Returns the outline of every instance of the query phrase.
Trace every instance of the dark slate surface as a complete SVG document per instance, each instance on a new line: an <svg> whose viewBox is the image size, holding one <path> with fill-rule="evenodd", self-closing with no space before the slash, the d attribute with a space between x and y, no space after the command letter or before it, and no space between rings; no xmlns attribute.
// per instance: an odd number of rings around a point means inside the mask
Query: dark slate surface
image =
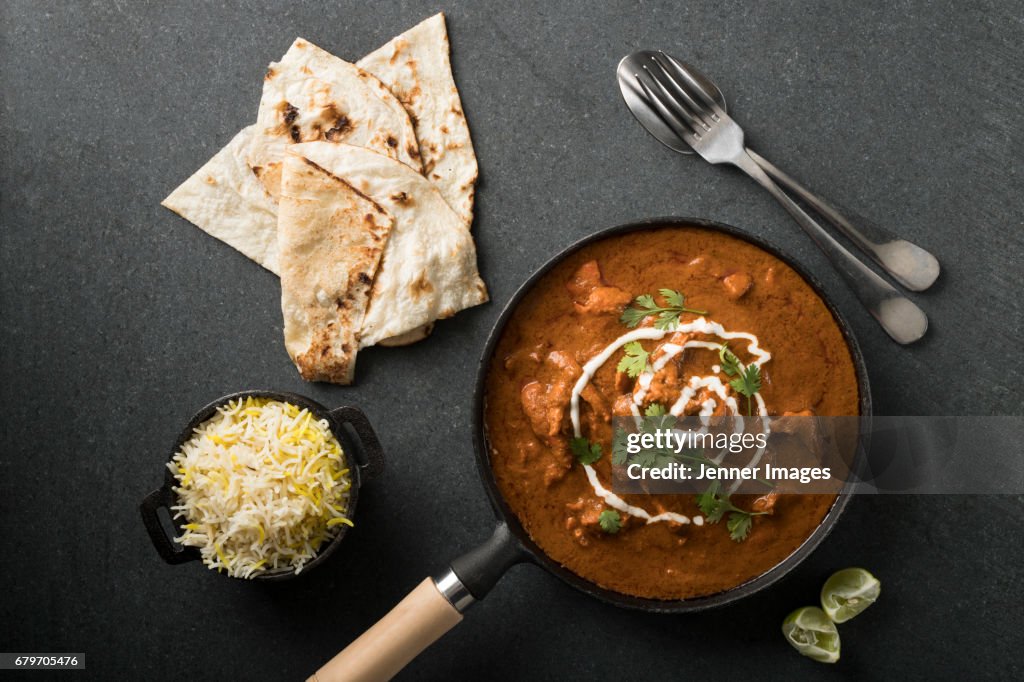
<svg viewBox="0 0 1024 682"><path fill-rule="evenodd" d="M85 651L91 678L300 679L380 616L413 585L488 535L492 515L476 476L470 442L471 396L477 355L500 307L524 278L554 251L595 229L645 216L674 214L715 218L767 237L808 265L844 310L864 346L879 414L1021 414L1022 238L1022 12L1017 2L681 3L420 3L288 2L242 8L230 3L42 3L23 0L0 8L0 90L3 96L0 249L2 430L0 434L1 650ZM494 302L440 324L430 340L405 350L374 349L361 355L357 387L303 385L283 349L275 277L160 207L158 201L254 117L264 67L300 35L353 60L439 9L448 10L457 76L482 169L475 234ZM905 679L1021 675L1021 498L858 498L823 546L784 583L733 607L686 618L619 611L577 593L534 567L516 567L466 621L407 669L404 679L827 677ZM196 565L169 567L156 558L135 507L159 481L168 446L194 409L221 394L250 386L297 390L329 404L358 403L378 425L391 461L386 477L364 490L356 531L327 566L292 584L267 586L227 580ZM612 74L626 52L653 45L694 61L719 81L757 149L825 195L936 251L946 271L937 288L918 299L934 325L924 343L903 350L889 342L780 208L740 174L674 155L644 134L620 102ZM884 597L867 615L843 627L843 661L827 669L794 655L778 634L779 621L791 608L812 601L830 571L852 564L870 566L884 581Z"/></svg>

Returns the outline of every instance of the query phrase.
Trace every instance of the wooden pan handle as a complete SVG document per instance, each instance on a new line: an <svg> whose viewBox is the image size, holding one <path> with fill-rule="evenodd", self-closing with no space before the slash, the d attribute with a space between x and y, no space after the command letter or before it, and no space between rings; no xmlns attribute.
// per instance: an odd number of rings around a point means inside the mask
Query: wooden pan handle
<svg viewBox="0 0 1024 682"><path fill-rule="evenodd" d="M375 682L392 678L415 657L462 620L462 616L442 594L432 579L428 577L379 621L312 675L306 682Z"/></svg>

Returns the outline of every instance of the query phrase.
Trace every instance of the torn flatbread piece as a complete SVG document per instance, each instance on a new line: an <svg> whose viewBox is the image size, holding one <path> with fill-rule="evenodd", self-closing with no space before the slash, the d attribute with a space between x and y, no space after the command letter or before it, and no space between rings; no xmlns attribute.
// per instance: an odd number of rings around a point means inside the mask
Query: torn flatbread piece
<svg viewBox="0 0 1024 682"><path fill-rule="evenodd" d="M394 221L383 208L340 179L308 159L288 154L283 163L279 210L279 228L282 304L286 348L304 380L349 384L353 379L360 334L374 279Z"/></svg>
<svg viewBox="0 0 1024 682"><path fill-rule="evenodd" d="M324 140L366 147L422 171L418 145L411 119L403 106L380 80L364 70L323 50L302 38L297 38L280 62L270 64L266 74L256 123L258 134L249 151L249 163L270 194L276 199L280 182L280 168L286 144Z"/></svg>
<svg viewBox="0 0 1024 682"><path fill-rule="evenodd" d="M357 65L380 79L398 98L409 112L415 128L424 175L436 185L447 202L467 224L472 223L475 187L478 176L478 167L459 93L454 81L450 60L450 49L444 14L438 13L397 37L360 60Z"/></svg>
<svg viewBox="0 0 1024 682"><path fill-rule="evenodd" d="M448 205L435 186L406 165L361 147L323 142L293 145L288 152L304 157L353 186L383 208L395 221L371 292L369 308L362 324L360 346L367 347L489 300L486 288L478 273L476 251L468 226Z"/></svg>
<svg viewBox="0 0 1024 682"><path fill-rule="evenodd" d="M420 341L428 337L433 332L434 322L428 324L396 336L380 340L377 345L385 347L401 347L411 345Z"/></svg>
<svg viewBox="0 0 1024 682"><path fill-rule="evenodd" d="M254 125L240 131L227 145L160 203L175 212L212 236L226 243L274 273L278 273L277 208L247 164L245 156L256 130Z"/></svg>

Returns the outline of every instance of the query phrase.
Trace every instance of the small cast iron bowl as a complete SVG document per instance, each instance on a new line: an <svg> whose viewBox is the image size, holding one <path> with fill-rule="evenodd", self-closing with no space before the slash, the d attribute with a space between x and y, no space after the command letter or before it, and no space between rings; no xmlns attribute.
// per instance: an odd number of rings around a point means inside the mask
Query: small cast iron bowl
<svg viewBox="0 0 1024 682"><path fill-rule="evenodd" d="M194 430L213 416L218 408L230 401L249 397L270 399L289 403L308 410L318 419L327 419L332 433L338 440L348 461L352 482L346 514L350 520L354 518L360 488L365 481L380 475L384 464L383 450L366 415L357 407L345 406L330 410L309 398L293 393L265 390L248 390L227 395L211 402L196 413L178 436L168 456L168 462L194 434ZM198 548L179 545L167 533L158 515L160 508L167 510L177 537L184 533L182 519L175 519L171 507L178 503L178 498L173 489L177 482L170 470L165 466L163 485L146 496L139 508L147 531L159 555L171 565L202 559ZM349 527L342 525L337 535L320 548L316 556L302 567L303 574L323 563L337 548L347 533ZM283 568L253 575L253 580L280 581L297 577L293 568Z"/></svg>

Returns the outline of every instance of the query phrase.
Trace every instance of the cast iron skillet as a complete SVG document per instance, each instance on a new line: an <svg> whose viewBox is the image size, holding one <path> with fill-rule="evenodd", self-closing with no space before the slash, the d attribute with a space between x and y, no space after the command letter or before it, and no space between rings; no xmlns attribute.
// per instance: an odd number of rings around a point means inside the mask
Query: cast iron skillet
<svg viewBox="0 0 1024 682"><path fill-rule="evenodd" d="M512 564L533 562L580 591L613 605L659 613L693 612L719 606L747 597L773 584L802 562L830 532L847 504L854 480L848 482L820 525L790 556L767 572L727 591L696 598L672 601L636 597L604 589L564 568L545 554L528 535L501 496L489 460L490 451L484 419L486 380L492 355L507 322L524 296L545 274L575 252L596 241L634 231L661 228L697 227L719 231L752 243L782 260L802 276L829 308L849 347L857 376L862 419L871 419L871 398L864 358L849 326L818 283L804 268L776 247L733 227L697 218L655 218L602 230L573 244L543 265L514 294L494 325L480 359L475 392L473 420L474 445L479 473L498 520L491 538L453 561L449 570L433 580L428 578L379 622L319 670L312 678L321 682L361 679L387 679L395 674L416 655L461 620L461 613L474 602L483 598ZM862 428L853 471L859 471L865 457L867 428Z"/></svg>
<svg viewBox="0 0 1024 682"><path fill-rule="evenodd" d="M347 513L348 518L354 518L360 487L367 480L379 475L383 470L383 451L366 415L356 407L347 406L329 410L319 403L298 394L265 390L249 390L224 396L208 404L198 411L179 434L168 457L168 462L193 435L194 429L214 415L217 408L232 400L250 397L270 399L289 403L308 410L318 419L327 419L332 432L341 444L350 464L351 485ZM201 559L198 548L181 546L167 535L158 515L160 508L167 509L177 536L183 535L182 519L175 519L170 507L179 503L173 488L178 483L166 466L163 485L146 496L140 506L142 518L149 535L159 555L169 564L178 564ZM315 557L303 566L303 574L323 563L335 550L347 532L348 526L342 525L337 535L321 548ZM281 569L256 574L252 579L264 581L279 581L296 577L293 569Z"/></svg>

